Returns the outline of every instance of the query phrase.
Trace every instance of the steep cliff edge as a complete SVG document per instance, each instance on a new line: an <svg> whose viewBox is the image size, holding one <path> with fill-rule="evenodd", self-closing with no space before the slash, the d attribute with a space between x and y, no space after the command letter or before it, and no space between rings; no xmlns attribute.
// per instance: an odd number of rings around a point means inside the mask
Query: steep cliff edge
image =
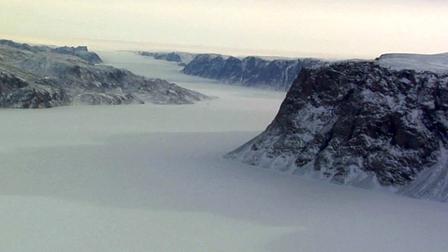
<svg viewBox="0 0 448 252"><path fill-rule="evenodd" d="M240 58L231 56L216 54L197 54L178 52L137 52L137 54L160 60L175 62L184 67L182 70L184 74L206 78L229 84L240 85L250 87L270 89L284 91L288 90L302 68L312 68L324 65L323 61L315 59L279 59L251 56Z"/></svg>
<svg viewBox="0 0 448 252"><path fill-rule="evenodd" d="M424 197L444 201L448 201L448 166L446 160L446 150L448 146L448 75L429 72L417 72L413 70L395 70L381 66L378 62L361 62L348 61L335 63L316 69L304 69L292 86L276 117L266 130L257 137L228 155L229 157L241 160L246 163L279 170L290 173L306 175L342 184L351 184L356 186L386 188L416 197Z"/></svg>
<svg viewBox="0 0 448 252"><path fill-rule="evenodd" d="M217 80L226 83L243 85L241 86L267 88L277 90L288 90L291 85L303 67L310 68L318 66L323 62L313 59L297 59L293 60L283 59L276 59L270 60L252 56L246 57L242 59L230 56L226 57L221 55L209 54L199 54L184 67L183 73L196 76Z"/></svg>

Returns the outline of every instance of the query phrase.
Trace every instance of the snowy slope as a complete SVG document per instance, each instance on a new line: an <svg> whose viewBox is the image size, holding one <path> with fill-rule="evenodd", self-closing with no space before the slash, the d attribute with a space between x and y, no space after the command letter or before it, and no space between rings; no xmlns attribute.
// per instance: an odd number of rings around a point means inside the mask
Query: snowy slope
<svg viewBox="0 0 448 252"><path fill-rule="evenodd" d="M423 171L416 179L413 183L401 189L400 193L414 197L418 198L438 200L444 202L448 202L448 150L442 147L438 162L432 167Z"/></svg>
<svg viewBox="0 0 448 252"><path fill-rule="evenodd" d="M410 69L418 71L429 71L439 73L444 73L448 72L448 53L436 54L431 55L419 54L407 54L394 53L390 54L384 54L380 56L377 60L381 66L388 67L397 70Z"/></svg>

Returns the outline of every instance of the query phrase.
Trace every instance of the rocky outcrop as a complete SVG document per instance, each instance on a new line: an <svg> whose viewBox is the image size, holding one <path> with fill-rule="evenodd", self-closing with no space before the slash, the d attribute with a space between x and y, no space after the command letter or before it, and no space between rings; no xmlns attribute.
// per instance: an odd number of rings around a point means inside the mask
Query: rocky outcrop
<svg viewBox="0 0 448 252"><path fill-rule="evenodd" d="M91 52L89 52L87 47L85 46L71 47L63 46L65 47L60 47L52 49L52 52L63 54L66 54L76 56L92 64L97 64L102 63L102 61L100 57L95 53Z"/></svg>
<svg viewBox="0 0 448 252"><path fill-rule="evenodd" d="M316 69L304 69L291 88L276 117L266 130L257 137L228 155L249 164L256 165L296 174L306 175L342 184L350 184L363 187L387 187L411 196L431 198L444 201L448 200L448 166L446 160L446 150L448 146L448 75L410 70L393 70L386 68L375 62L358 62L349 61L335 63Z"/></svg>
<svg viewBox="0 0 448 252"><path fill-rule="evenodd" d="M310 68L314 68L324 64L324 62L316 59L271 59L251 56L242 58L217 54L196 54L176 52L136 52L140 55L154 58L155 59L175 62L185 67L181 70L184 74L202 77L226 83L251 87L263 88L283 91L288 90L292 83L300 72L303 67Z"/></svg>
<svg viewBox="0 0 448 252"><path fill-rule="evenodd" d="M42 108L66 105L70 102L69 98L63 89L52 87L51 83L30 83L18 78L11 74L0 72L0 107L17 108Z"/></svg>
<svg viewBox="0 0 448 252"><path fill-rule="evenodd" d="M185 66L182 73L221 81L225 83L237 84L249 87L259 87L277 90L287 90L300 72L304 67L311 68L319 65L323 62L313 59L298 59L294 60L278 59L271 60L253 56L247 57L241 59L236 57L211 54L199 54L192 61Z"/></svg>
<svg viewBox="0 0 448 252"><path fill-rule="evenodd" d="M101 61L97 55L91 53L84 47L70 47L52 48L44 46L31 46L3 40L0 44L0 107L31 108L51 107L76 103L92 105L105 104L118 104L141 103L147 102L161 104L188 104L207 98L206 96L196 92L182 88L166 81L157 79L148 79L134 74L126 70L103 65L94 65L95 62Z"/></svg>
<svg viewBox="0 0 448 252"><path fill-rule="evenodd" d="M101 59L96 53L88 51L88 49L86 46L70 47L65 46L63 47L36 46L31 46L27 44L23 43L17 43L13 41L9 40L0 40L0 46L5 46L21 50L24 50L36 53L41 52L50 52L62 54L72 55L80 58L91 64L97 64L102 63Z"/></svg>
<svg viewBox="0 0 448 252"><path fill-rule="evenodd" d="M152 57L159 60L163 60L173 62L178 62L178 63L182 62L181 56L178 54L174 52L166 53L161 53L153 52L155 53L147 52L139 52L139 54L143 56L147 56Z"/></svg>
<svg viewBox="0 0 448 252"><path fill-rule="evenodd" d="M180 65L184 66L190 62L195 56L195 54L183 52L152 52L140 51L136 53L142 56L151 57L158 60L162 60L170 62L175 62Z"/></svg>

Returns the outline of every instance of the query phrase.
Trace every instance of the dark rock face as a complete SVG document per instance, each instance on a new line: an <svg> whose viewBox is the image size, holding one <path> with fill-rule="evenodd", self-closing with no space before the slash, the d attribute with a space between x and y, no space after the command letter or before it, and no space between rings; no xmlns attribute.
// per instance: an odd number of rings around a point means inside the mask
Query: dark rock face
<svg viewBox="0 0 448 252"><path fill-rule="evenodd" d="M183 73L221 81L226 83L237 84L250 87L259 87L268 88L276 90L287 90L300 72L303 67L315 67L321 64L320 60L308 59L286 60L268 60L252 56L241 59L234 57L225 57L220 55L210 54L199 54L184 67Z"/></svg>
<svg viewBox="0 0 448 252"><path fill-rule="evenodd" d="M65 105L69 104L69 98L63 89L51 87L51 83L45 84L47 83L33 83L31 84L14 76L15 75L0 72L0 107L19 108L41 108Z"/></svg>
<svg viewBox="0 0 448 252"><path fill-rule="evenodd" d="M186 74L211 79L230 84L242 85L249 87L257 87L278 90L287 90L300 72L303 67L311 68L319 66L325 63L315 59L299 59L295 60L277 59L270 60L252 56L246 57L242 59L230 56L225 56L217 54L197 54L174 52L167 53L165 52L138 52L141 56L146 56L161 60L176 62L180 65L184 66L182 72Z"/></svg>
<svg viewBox="0 0 448 252"><path fill-rule="evenodd" d="M96 54L92 54L84 47L64 47L53 49L43 46L36 47L7 41L0 41L0 107L33 108L50 107L78 103L91 105L106 104L118 104L141 103L147 102L161 104L187 104L208 98L202 94L182 88L166 81L157 79L148 79L134 74L129 71L102 65L93 65L100 60Z"/></svg>
<svg viewBox="0 0 448 252"><path fill-rule="evenodd" d="M248 143L228 155L253 165L258 165L299 174L305 174L339 183L368 187L375 185L397 188L413 188L405 194L421 197L413 192L425 190L425 197L448 201L448 175L444 175L442 183L431 181L422 181L421 174L427 174L437 170L440 174L448 173L448 163L444 156L448 147L448 75L440 75L429 72L417 72L410 70L395 71L384 68L373 62L342 62L315 69L305 69L294 83L274 120L264 132ZM413 184L418 179L419 187Z"/></svg>

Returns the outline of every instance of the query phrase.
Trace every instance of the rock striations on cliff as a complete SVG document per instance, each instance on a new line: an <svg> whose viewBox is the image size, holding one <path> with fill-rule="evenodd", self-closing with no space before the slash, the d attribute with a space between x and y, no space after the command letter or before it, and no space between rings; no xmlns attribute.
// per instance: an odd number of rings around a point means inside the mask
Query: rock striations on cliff
<svg viewBox="0 0 448 252"><path fill-rule="evenodd" d="M185 74L195 76L216 80L223 83L239 85L250 87L261 88L284 91L288 90L302 68L310 68L317 67L325 63L323 61L315 59L279 59L250 56L242 58L217 54L196 54L176 52L137 52L143 56L153 57L155 59L176 62L184 67L181 71Z"/></svg>
<svg viewBox="0 0 448 252"><path fill-rule="evenodd" d="M342 184L348 184L368 188L375 187L391 190L415 197L448 201L448 74L430 72L391 68L386 66L384 61L350 61L333 63L316 69L304 69L291 87L276 117L264 132L238 149L230 153L228 157L241 160L246 163L291 173L305 175Z"/></svg>
<svg viewBox="0 0 448 252"><path fill-rule="evenodd" d="M186 104L208 98L206 96L160 79L148 79L134 74L129 71L108 66L96 64L101 62L100 56L88 51L86 47L63 47L55 48L44 46L31 46L27 44L22 44L7 40L0 40L0 107L17 108L43 108L74 104L86 104L90 105L143 103L147 102L161 104Z"/></svg>
<svg viewBox="0 0 448 252"><path fill-rule="evenodd" d="M221 55L207 54L199 54L183 68L183 73L196 76L212 79L231 84L238 84L249 87L257 87L287 91L303 67L310 68L320 65L321 61L313 59L297 59L293 60L287 59L264 59L260 57L249 56L242 59L230 56L226 57Z"/></svg>

